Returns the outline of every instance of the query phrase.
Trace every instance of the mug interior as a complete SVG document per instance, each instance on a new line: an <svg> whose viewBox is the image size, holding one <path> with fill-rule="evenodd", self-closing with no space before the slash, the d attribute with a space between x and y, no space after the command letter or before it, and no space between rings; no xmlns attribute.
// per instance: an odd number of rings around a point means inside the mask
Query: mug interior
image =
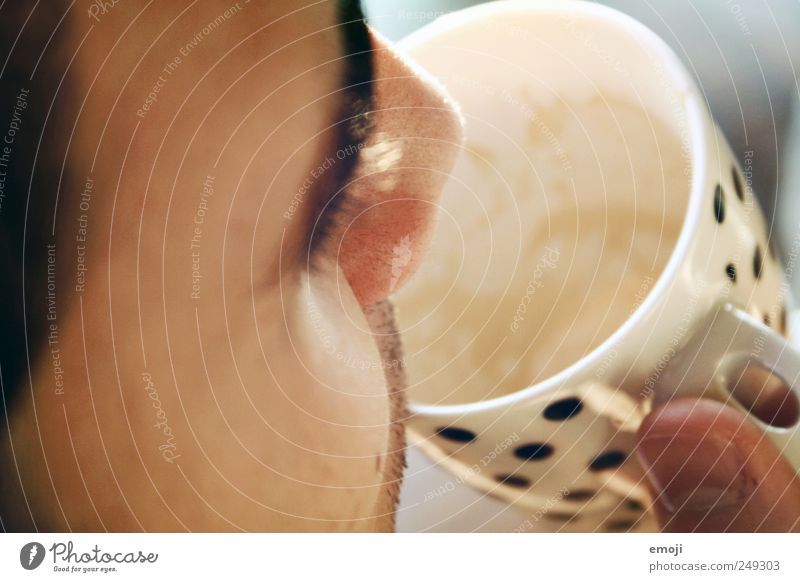
<svg viewBox="0 0 800 582"><path fill-rule="evenodd" d="M425 404L463 404L507 395L545 380L584 357L617 330L645 300L673 252L686 217L692 178L691 160L684 136L687 127L682 88L667 71L661 54L651 54L638 37L617 21L562 9L485 12L483 17L436 23L408 45L410 54L446 86L464 113L466 140L442 199L440 223L423 268L394 298L408 366L410 400Z"/></svg>

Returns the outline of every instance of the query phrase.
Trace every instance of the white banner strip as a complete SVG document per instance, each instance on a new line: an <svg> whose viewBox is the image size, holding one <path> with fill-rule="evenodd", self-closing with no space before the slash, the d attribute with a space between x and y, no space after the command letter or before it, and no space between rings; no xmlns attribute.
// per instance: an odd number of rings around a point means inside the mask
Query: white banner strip
<svg viewBox="0 0 800 582"><path fill-rule="evenodd" d="M195 574L202 580L317 580L334 581L509 580L575 580L584 575L589 580L637 581L648 580L800 580L799 536L787 534L382 534L5 534L0 536L0 581L47 580L190 580Z"/></svg>

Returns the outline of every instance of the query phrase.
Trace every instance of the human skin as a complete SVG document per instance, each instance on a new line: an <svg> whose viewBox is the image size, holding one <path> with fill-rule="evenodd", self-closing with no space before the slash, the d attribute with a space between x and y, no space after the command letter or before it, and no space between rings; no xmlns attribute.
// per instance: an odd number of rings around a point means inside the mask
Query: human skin
<svg viewBox="0 0 800 582"><path fill-rule="evenodd" d="M44 349L31 368L31 385L14 404L2 460L20 479L4 479L4 520L13 529L96 531L312 531L391 530L402 464L401 394L391 391L380 352L385 336L374 337L362 308L382 302L390 289L392 248L406 236L414 257L393 289L406 280L420 260L434 224L436 198L460 143L460 121L450 103L373 35L375 82L371 136L362 144L367 152L380 141L403 145L388 163L359 172L347 207L336 214L324 238L307 254L317 208L339 187L325 171L297 205L291 205L300 186L327 158L337 159L333 127L340 121L344 51L333 3L239 2L241 10L215 29L166 75L163 69L202 28L232 6L228 1L163 3L145 9L146 2L117 3L99 22L85 16L92 3L79 1L72 18L71 40L63 50L75 53L70 82L82 105L74 125L57 217L59 275L57 301L58 348L65 389L56 395L50 349ZM88 176L93 182L86 240L86 284L77 292L74 259L80 200ZM196 247L191 247L204 185L211 185ZM136 114L161 76L157 101L142 115Z"/></svg>
<svg viewBox="0 0 800 582"><path fill-rule="evenodd" d="M663 531L672 532L779 532L800 531L800 482L795 471L763 432L734 408L711 400L679 399L659 406L645 419L638 432L638 456L645 468L656 515Z"/></svg>
<svg viewBox="0 0 800 582"><path fill-rule="evenodd" d="M57 342L40 351L10 412L8 437L0 445L3 526L7 529L51 531L391 531L402 465L402 372L396 365L385 298L410 278L422 260L435 223L437 195L460 145L459 115L437 89L374 35L375 99L371 133L345 203L309 255L305 250L315 228L315 210L340 187L326 170L296 205L299 187L328 158L338 159L331 127L340 120L343 48L332 1L308 5L291 1L247 2L165 75L164 68L200 30L234 4L222 2L164 2L144 10L147 3L124 0L95 20L85 16L93 3L82 0L70 16L70 40L61 50L74 57L68 82L78 100L63 134L71 137L56 218ZM734 410L701 401L679 401L655 410L640 429L640 456L648 472L659 519L667 531L784 531L798 527L800 492L796 476L764 436ZM746 504L716 503L728 486L698 509L694 492L706 481L718 438L737 446L736 461L713 468L718 482L747 485L733 494ZM93 185L85 241L76 240L81 196L89 176ZM76 290L75 254L79 242L86 242L86 283ZM56 394L51 347L57 347L64 378L64 394ZM399 274L391 267L398 244L409 257ZM156 102L139 116L148 94L163 75ZM201 224L196 223L205 183L212 185Z"/></svg>

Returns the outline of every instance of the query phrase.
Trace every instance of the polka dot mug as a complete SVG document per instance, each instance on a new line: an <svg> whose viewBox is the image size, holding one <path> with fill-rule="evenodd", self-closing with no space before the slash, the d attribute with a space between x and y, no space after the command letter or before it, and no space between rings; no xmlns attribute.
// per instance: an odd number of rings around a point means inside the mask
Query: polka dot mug
<svg viewBox="0 0 800 582"><path fill-rule="evenodd" d="M782 263L770 242L770 230L747 180L757 157L749 153L741 167L706 109L704 98L688 72L662 40L638 22L611 9L588 2L510 0L485 4L442 17L406 39L400 46L444 85L461 107L467 135L441 202L441 219L425 268L394 298L409 372L409 436L430 458L476 488L554 522L549 528L571 530L624 529L653 529L642 471L632 453L638 424L656 403L679 396L706 396L746 410L796 466L800 466L797 386L800 358L792 345L792 307L786 284L797 249L791 248Z"/></svg>

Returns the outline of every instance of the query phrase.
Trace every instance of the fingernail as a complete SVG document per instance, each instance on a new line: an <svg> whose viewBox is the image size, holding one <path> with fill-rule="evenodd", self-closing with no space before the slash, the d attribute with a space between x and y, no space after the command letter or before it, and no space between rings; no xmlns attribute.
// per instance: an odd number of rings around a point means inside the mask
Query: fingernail
<svg viewBox="0 0 800 582"><path fill-rule="evenodd" d="M656 500L668 513L687 512L695 513L722 510L741 505L747 498L754 484L747 479L745 458L733 442L715 435L699 436L680 434L668 435L647 435L639 444L638 455L656 496Z"/></svg>

